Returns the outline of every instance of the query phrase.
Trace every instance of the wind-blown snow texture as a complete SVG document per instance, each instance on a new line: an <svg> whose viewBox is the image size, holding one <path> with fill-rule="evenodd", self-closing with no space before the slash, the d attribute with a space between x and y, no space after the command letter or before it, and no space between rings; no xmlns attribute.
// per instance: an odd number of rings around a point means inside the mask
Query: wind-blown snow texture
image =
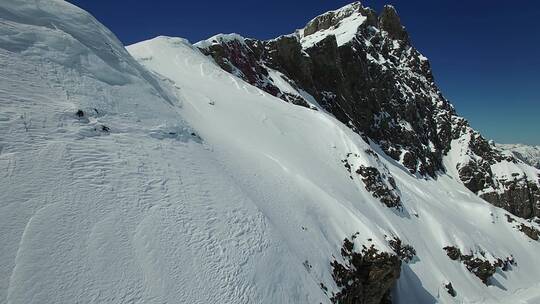
<svg viewBox="0 0 540 304"><path fill-rule="evenodd" d="M386 156L375 143L367 144L360 136L328 113L286 103L222 69L188 42L178 38L160 37L129 47L130 56L113 34L84 11L62 1L0 1L0 303L327 303L331 302L320 286L322 282L331 293L340 291L332 278L330 262L341 257L342 240L358 232L354 242L359 246L373 244L382 251L393 252L387 238L395 236L416 249L416 259L402 265L400 277L393 291L394 303L537 303L540 299L538 252L540 244L515 228L518 224L535 225L515 217L511 223L505 210L490 205L463 186L452 169L435 179L419 179L397 162ZM453 246L493 262L498 258L513 256L517 264L508 272L497 271L487 287L460 262L450 260L442 247ZM367 189L362 177L354 172L361 166L378 168L381 184L400 195L402 208L388 208ZM442 286L450 281L458 294L453 299Z"/></svg>

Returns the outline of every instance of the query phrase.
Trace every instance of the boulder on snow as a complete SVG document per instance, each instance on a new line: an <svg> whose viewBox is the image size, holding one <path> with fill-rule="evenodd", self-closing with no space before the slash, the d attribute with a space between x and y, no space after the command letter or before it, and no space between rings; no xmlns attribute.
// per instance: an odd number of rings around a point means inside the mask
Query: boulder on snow
<svg viewBox="0 0 540 304"><path fill-rule="evenodd" d="M456 297L457 295L457 293L453 287L452 283L450 282L448 282L448 283L444 285L444 286L447 291L452 297Z"/></svg>

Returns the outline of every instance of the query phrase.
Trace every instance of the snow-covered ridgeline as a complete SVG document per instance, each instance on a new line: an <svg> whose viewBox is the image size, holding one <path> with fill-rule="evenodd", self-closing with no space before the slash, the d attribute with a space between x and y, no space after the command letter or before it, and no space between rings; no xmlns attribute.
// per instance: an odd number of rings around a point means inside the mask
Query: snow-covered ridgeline
<svg viewBox="0 0 540 304"><path fill-rule="evenodd" d="M496 148L497 147L505 151L511 152L514 156L530 165L540 169L540 146L536 146L519 144L496 144Z"/></svg>

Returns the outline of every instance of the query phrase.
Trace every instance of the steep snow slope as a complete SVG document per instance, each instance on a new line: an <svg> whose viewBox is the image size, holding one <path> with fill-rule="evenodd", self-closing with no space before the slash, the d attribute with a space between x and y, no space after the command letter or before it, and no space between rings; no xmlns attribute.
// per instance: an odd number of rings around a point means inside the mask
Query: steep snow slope
<svg viewBox="0 0 540 304"><path fill-rule="evenodd" d="M85 12L61 1L1 1L0 9L0 303L237 303L260 302L313 301L320 296L319 288L299 270L303 268L291 254L278 232L246 194L224 173L211 150L182 120L177 112L181 105L181 99L167 95L160 84L134 61L111 33ZM75 115L80 108L85 115Z"/></svg>
<svg viewBox="0 0 540 304"><path fill-rule="evenodd" d="M357 244L369 244L370 237L380 249L389 250L384 235L395 235L416 249L418 258L409 264L404 264L395 292L396 303L432 303L436 302L501 303L540 295L539 285L534 278L540 270L534 261L540 243L528 239L507 222L504 211L488 204L477 197L449 175L442 175L437 179L417 179L395 161L371 154L369 150L378 148L368 145L355 133L328 114L281 102L276 98L223 71L210 59L202 55L186 41L178 38L159 37L155 39L127 47L131 54L165 81L174 83L178 94L183 97L182 115L201 135L223 162L225 172L252 197L253 201L279 232L299 264L306 259L312 267L303 273L315 284L322 282L333 291L338 291L330 276L329 262L332 256L339 257L340 240L358 232ZM496 272L491 286L486 286L457 262L450 260L442 248L449 245L455 245L465 252L483 252L487 258L514 256L518 263L510 272ZM340 163L347 158L352 167L373 166L382 171L386 169L394 178L403 203L403 211L387 208L367 191L359 175L347 171ZM449 280L456 289L459 295L452 300L441 285ZM358 156L348 158L348 152ZM317 301L328 301L323 297Z"/></svg>
<svg viewBox="0 0 540 304"><path fill-rule="evenodd" d="M513 227L522 220L508 223L504 211L482 201L449 175L440 176L438 180L414 178L400 163L382 157L377 147L366 144L358 135L326 113L284 103L222 70L183 39L162 37L129 47L138 60L157 74L148 73L123 48L114 35L86 13L62 1L0 1L0 303L330 303L319 283L328 287L330 293L340 290L332 280L330 261L340 258L341 241L359 231L355 244L373 244L381 250L392 252L385 236L396 236L416 249L417 257L403 267L394 294L395 303L479 303L538 302L540 265L535 262L540 245ZM518 263L508 272L497 271L488 287L457 261L450 261L442 247L456 245L466 254L473 251L491 261L512 255ZM362 165L376 168L387 177L393 176L403 209L388 208L367 191L361 176L353 172ZM452 299L441 284L451 281L458 294Z"/></svg>

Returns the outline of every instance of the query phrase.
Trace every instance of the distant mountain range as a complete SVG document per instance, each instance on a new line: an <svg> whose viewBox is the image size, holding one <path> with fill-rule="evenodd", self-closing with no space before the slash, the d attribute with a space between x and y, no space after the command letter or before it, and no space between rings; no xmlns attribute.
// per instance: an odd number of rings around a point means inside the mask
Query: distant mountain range
<svg viewBox="0 0 540 304"><path fill-rule="evenodd" d="M520 144L496 144L497 147L504 150L509 151L517 158L530 165L540 169L540 146L536 146Z"/></svg>

